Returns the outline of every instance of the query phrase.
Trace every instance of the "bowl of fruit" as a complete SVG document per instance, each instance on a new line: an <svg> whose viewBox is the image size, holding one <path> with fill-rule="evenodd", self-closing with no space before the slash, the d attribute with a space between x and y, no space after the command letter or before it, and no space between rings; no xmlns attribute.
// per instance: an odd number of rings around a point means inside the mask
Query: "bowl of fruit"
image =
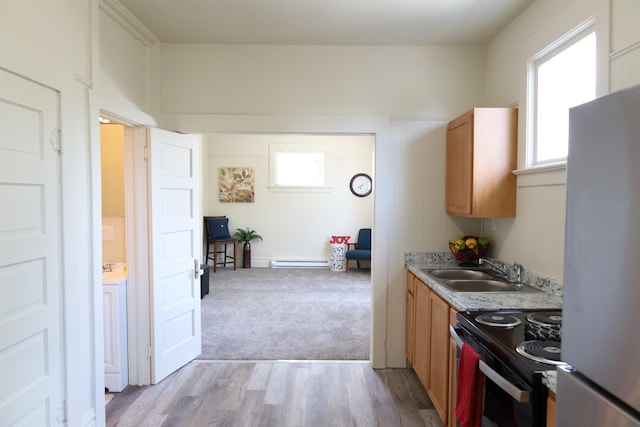
<svg viewBox="0 0 640 427"><path fill-rule="evenodd" d="M468 236L461 236L455 239L449 241L449 246L451 251L457 260L461 262L464 265L473 264L478 259L485 256L489 245L489 240L485 237Z"/></svg>

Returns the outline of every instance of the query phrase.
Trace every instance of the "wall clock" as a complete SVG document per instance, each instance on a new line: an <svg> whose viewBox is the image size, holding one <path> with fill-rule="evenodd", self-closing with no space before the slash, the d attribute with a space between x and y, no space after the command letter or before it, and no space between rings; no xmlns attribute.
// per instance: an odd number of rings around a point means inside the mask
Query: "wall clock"
<svg viewBox="0 0 640 427"><path fill-rule="evenodd" d="M351 178L350 185L350 189L353 194L359 197L364 197L369 195L372 191L372 180L370 176L364 173L358 173Z"/></svg>

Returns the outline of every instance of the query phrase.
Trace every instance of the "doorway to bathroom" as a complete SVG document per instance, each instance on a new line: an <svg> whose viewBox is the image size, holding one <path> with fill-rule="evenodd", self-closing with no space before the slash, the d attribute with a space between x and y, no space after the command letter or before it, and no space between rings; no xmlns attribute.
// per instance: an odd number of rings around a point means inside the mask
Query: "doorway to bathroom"
<svg viewBox="0 0 640 427"><path fill-rule="evenodd" d="M104 383L108 401L111 393L123 391L129 383L129 365L128 360L127 323L126 232L125 209L124 136L125 126L113 123L106 119L101 119L100 131L102 218L102 293L104 344Z"/></svg>
<svg viewBox="0 0 640 427"><path fill-rule="evenodd" d="M126 319L125 339L120 338L116 345L127 346L128 363L120 363L123 370L128 367L128 376L132 384L156 383L200 354L201 344L199 290L200 258L201 212L200 205L200 144L196 137L162 130L157 128L119 124L102 124L101 141L102 150L101 157L103 203L121 207L117 211L109 207L103 210L104 267L121 272L126 267ZM110 345L105 341L105 361L109 356ZM105 338L109 337L106 332L110 325L105 321ZM113 270L102 275L114 275ZM103 304L107 304L109 298L103 298Z"/></svg>

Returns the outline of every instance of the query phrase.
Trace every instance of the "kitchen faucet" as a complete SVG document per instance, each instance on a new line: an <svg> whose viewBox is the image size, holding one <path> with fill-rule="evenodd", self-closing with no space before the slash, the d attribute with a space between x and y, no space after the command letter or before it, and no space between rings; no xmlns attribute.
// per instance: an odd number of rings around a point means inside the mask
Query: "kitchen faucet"
<svg viewBox="0 0 640 427"><path fill-rule="evenodd" d="M501 267L485 258L480 258L478 259L479 265L487 264L491 267L492 267L494 271L498 272L504 278L508 280L508 276L506 267Z"/></svg>
<svg viewBox="0 0 640 427"><path fill-rule="evenodd" d="M524 268L521 264L517 263L514 263L513 266L516 270L516 279L517 283L522 283L523 281L524 272Z"/></svg>
<svg viewBox="0 0 640 427"><path fill-rule="evenodd" d="M512 265L516 270L515 274L517 279L513 282L510 277L509 270L506 266L500 266L484 258L478 258L479 265L488 264L493 270L497 272L506 280L511 283L515 283L515 285L519 287L523 285L522 281L524 273L524 267L520 264L516 263Z"/></svg>

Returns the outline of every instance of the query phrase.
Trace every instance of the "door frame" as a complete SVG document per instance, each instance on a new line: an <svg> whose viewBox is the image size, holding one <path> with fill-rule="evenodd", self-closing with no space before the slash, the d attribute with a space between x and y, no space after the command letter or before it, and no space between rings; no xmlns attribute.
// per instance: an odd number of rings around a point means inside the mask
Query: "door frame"
<svg viewBox="0 0 640 427"><path fill-rule="evenodd" d="M149 265L149 237L147 165L145 160L146 152L146 126L152 125L129 119L106 110L99 110L100 117L105 118L124 127L125 218L126 230L125 236L127 276L127 329L128 383L132 385L145 385L151 382L151 365L150 348L151 344L150 295L150 276L148 268L139 268ZM96 209L96 229L101 231L102 219L101 209ZM98 366L96 371L98 375L104 375L103 366ZM102 329L96 343L102 343L104 339ZM101 267L102 250L98 244L99 254L98 262ZM99 184L102 180L101 172L99 169L96 178ZM101 195L94 202L101 207ZM95 313L96 317L102 316L102 311ZM103 293L97 293L101 300ZM100 155L96 164L100 165ZM102 307L102 301L96 305ZM101 347L95 351L104 351Z"/></svg>
<svg viewBox="0 0 640 427"><path fill-rule="evenodd" d="M303 116L281 115L270 116L250 115L210 115L192 116L176 114L163 116L163 125L174 130L186 132L197 129L198 134L244 133L265 134L271 133L330 134L367 134L374 137L373 174L374 178L373 201L373 247L371 267L371 334L369 362L374 369L393 367L406 367L406 358L404 350L404 334L396 332L404 329L405 292L398 292L397 284L404 286L406 248L403 241L392 238L391 227L402 215L398 212L389 211L399 178L393 170L393 161L397 156L390 127L392 116Z"/></svg>
<svg viewBox="0 0 640 427"><path fill-rule="evenodd" d="M150 272L148 268L143 268L139 266L149 266L150 260L149 223L149 213L148 164L146 160L146 130L144 126L125 126L124 138L125 166L125 213L126 235L125 239L127 274L127 318L129 373L129 384L144 385L151 383L151 345Z"/></svg>

